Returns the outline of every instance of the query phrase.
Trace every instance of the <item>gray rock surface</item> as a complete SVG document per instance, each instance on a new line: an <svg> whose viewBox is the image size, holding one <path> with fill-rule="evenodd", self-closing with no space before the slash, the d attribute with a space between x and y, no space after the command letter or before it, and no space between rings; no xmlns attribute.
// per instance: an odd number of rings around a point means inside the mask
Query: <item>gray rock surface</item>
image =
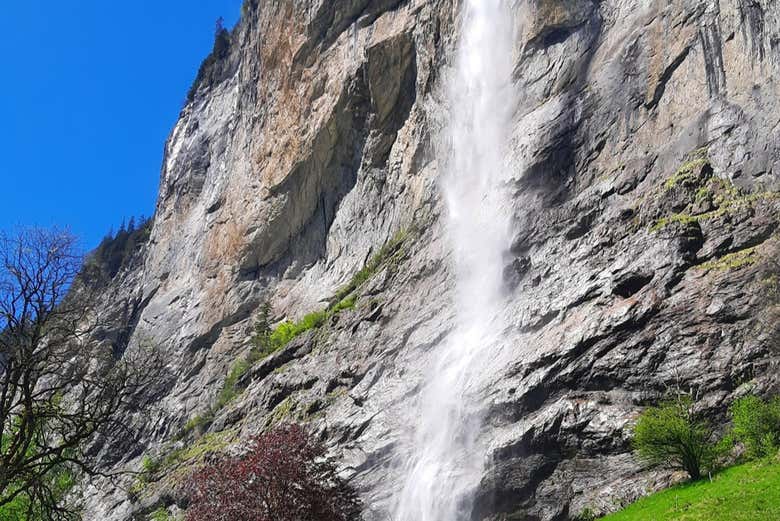
<svg viewBox="0 0 780 521"><path fill-rule="evenodd" d="M180 447L199 448L140 491L103 482L88 492L87 519L141 519L157 507L181 507L180 483L188 465L287 417L306 422L323 438L364 497L366 520L387 519L388 499L398 485L398 458L415 415L414 398L435 348L453 327L449 246L442 228L435 137L445 113L442 91L457 35L458 3L450 0L247 0L229 46L196 87L167 143L151 238L132 265L116 277L100 298L116 325L115 342L152 345L164 352L170 376L155 392L156 403L127 413L144 432L139 445L118 439L104 445L101 456L111 468L139 469L142 454L163 456ZM515 238L507 257L509 331L485 372L487 381L479 400L487 419L482 435L490 452L473 519L565 520L588 508L606 513L674 478L642 467L630 455L629 427L640 410L674 386L696 389L712 418L722 418L728 401L748 385L761 390L776 384L775 358L762 319L762 260L776 253L775 238L780 209L780 4L769 0L680 0L676 2L617 0L524 0L517 2L516 85L521 101L515 113L512 149ZM218 412L211 426L175 439L186 422L211 407L233 363L247 355L257 308L268 300L278 321L319 309L400 230L409 231L399 250L358 290L358 303L254 366L240 381L243 393Z"/></svg>

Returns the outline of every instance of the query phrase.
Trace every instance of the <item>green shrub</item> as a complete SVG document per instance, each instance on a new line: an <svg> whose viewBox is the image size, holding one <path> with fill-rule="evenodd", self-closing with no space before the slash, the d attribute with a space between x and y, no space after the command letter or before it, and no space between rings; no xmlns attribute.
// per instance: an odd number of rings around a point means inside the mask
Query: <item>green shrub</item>
<svg viewBox="0 0 780 521"><path fill-rule="evenodd" d="M324 323L330 315L327 311L317 311L305 315L300 321L296 322L286 321L278 325L271 333L269 339L269 346L273 352L283 347L296 337L305 332L319 327Z"/></svg>
<svg viewBox="0 0 780 521"><path fill-rule="evenodd" d="M156 510L150 514L150 521L169 521L172 519L168 512L165 508L161 507Z"/></svg>
<svg viewBox="0 0 780 521"><path fill-rule="evenodd" d="M197 415L191 418L184 426L181 435L176 437L180 440L183 436L190 432L197 431L203 431L214 421L214 414L212 409L210 409L202 414Z"/></svg>
<svg viewBox="0 0 780 521"><path fill-rule="evenodd" d="M219 410L235 398L239 393L238 382L251 367L250 361L243 359L238 359L233 365L229 373L217 398L217 401L214 407L215 410Z"/></svg>
<svg viewBox="0 0 780 521"><path fill-rule="evenodd" d="M157 474L162 469L163 463L162 459L158 457L153 457L146 455L142 458L141 467L141 472L137 475L134 483L130 489L130 493L135 496L140 495L145 488L147 484L157 480Z"/></svg>
<svg viewBox="0 0 780 521"><path fill-rule="evenodd" d="M270 327L270 307L265 303L261 308L255 327L255 332L252 338L253 348L247 361L251 365L277 351L286 345L293 339L306 331L320 327L330 315L346 308L317 311L307 314L298 322L285 321L273 328Z"/></svg>
<svg viewBox="0 0 780 521"><path fill-rule="evenodd" d="M353 309L355 307L357 298L354 294L341 300L335 304L332 308L332 313L336 314L343 310L349 309Z"/></svg>
<svg viewBox="0 0 780 521"><path fill-rule="evenodd" d="M767 402L756 396L747 396L734 401L729 410L732 421L732 428L729 437L735 442L741 443L745 448L746 456L751 459L756 459L774 456L780 447L780 398L776 397Z"/></svg>
<svg viewBox="0 0 780 521"><path fill-rule="evenodd" d="M285 345L295 337L297 329L296 330L295 324L290 321L285 321L278 325L271 334L270 340L270 344L275 350Z"/></svg>
<svg viewBox="0 0 780 521"><path fill-rule="evenodd" d="M0 521L49 521L54 514L49 508L41 505L40 501L36 501L34 495L22 490L15 498L0 506ZM61 507L70 507L58 513L57 519L64 521L76 521L80 519L75 510L70 510L71 505L62 504L67 502L68 495L76 484L76 477L73 470L63 466L57 466L41 478L47 481L56 501L60 503ZM18 490L16 483L12 482L7 490L12 493Z"/></svg>
<svg viewBox="0 0 780 521"><path fill-rule="evenodd" d="M160 461L157 459L147 455L143 457L142 464L142 468L144 473L149 474L153 474L157 472L160 468Z"/></svg>
<svg viewBox="0 0 780 521"><path fill-rule="evenodd" d="M718 454L718 449L713 443L714 433L712 427L705 421L698 419L693 410L692 400L687 396L682 396L655 407L650 407L642 413L634 429L634 448L641 459L653 465L663 465L673 469L685 470L694 481L700 479L704 469L712 470Z"/></svg>

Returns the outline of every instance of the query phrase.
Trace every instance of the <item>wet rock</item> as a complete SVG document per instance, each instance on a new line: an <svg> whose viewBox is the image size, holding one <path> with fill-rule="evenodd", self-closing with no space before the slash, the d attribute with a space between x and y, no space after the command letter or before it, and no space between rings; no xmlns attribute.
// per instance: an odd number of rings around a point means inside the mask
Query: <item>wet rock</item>
<svg viewBox="0 0 780 521"><path fill-rule="evenodd" d="M524 257L513 259L511 264L507 265L504 270L504 281L509 288L516 288L524 277L532 267L530 258Z"/></svg>

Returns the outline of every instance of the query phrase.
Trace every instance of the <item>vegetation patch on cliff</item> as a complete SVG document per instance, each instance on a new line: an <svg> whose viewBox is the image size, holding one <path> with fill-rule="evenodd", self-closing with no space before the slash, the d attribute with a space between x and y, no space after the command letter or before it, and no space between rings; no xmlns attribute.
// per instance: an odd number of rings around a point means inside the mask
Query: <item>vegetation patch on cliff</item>
<svg viewBox="0 0 780 521"><path fill-rule="evenodd" d="M703 167L710 165L707 156L707 147L696 150L689 155L687 161L681 165L679 169L668 179L664 183L665 190L670 190L681 184L693 182L696 183L701 175L699 173Z"/></svg>
<svg viewBox="0 0 780 521"><path fill-rule="evenodd" d="M679 223L685 224L719 218L733 213L740 209L752 206L757 202L775 200L780 199L780 193L774 192L762 192L758 193L733 197L721 194L715 198L714 203L717 207L716 209L698 214L688 213L678 213L656 220L651 227L651 231L658 231L672 224Z"/></svg>
<svg viewBox="0 0 780 521"><path fill-rule="evenodd" d="M145 455L142 460L142 469L130 492L137 496L144 492L148 484L159 481L174 470L180 467L189 468L203 462L208 455L220 452L230 445L236 438L236 433L233 429L220 432L207 434L200 437L190 444L169 445L156 456ZM180 477L180 472L174 473L174 478Z"/></svg>
<svg viewBox="0 0 780 521"><path fill-rule="evenodd" d="M273 327L271 306L267 303L262 305L256 318L249 353L232 364L214 403L204 412L191 418L173 438L179 445L169 444L167 449L155 457L144 457L142 464L142 470L133 491L137 495L143 491L148 483L160 480L175 468L188 468L202 459L206 455L220 450L230 444L229 431L205 434L219 411L241 394L246 386L244 377L255 364L283 348L297 337L309 331L323 327L329 319L346 310L355 308L358 300L358 289L385 267L391 268L398 265L403 255L402 247L411 236L412 228L399 231L343 286L338 289L327 308L306 314L297 321L286 320ZM267 418L265 428L269 429L288 420L293 416L304 420L311 412L297 409L299 405L289 396L274 408ZM182 442L189 437L188 445Z"/></svg>
<svg viewBox="0 0 780 521"><path fill-rule="evenodd" d="M736 269L755 264L758 260L757 247L751 247L731 253L719 258L713 259L698 266L697 269L708 271L724 271Z"/></svg>
<svg viewBox="0 0 780 521"><path fill-rule="evenodd" d="M670 225L675 224L681 224L685 225L693 223L698 222L699 218L686 214L674 214L668 217L664 217L655 222L651 228L651 231L658 231Z"/></svg>
<svg viewBox="0 0 780 521"><path fill-rule="evenodd" d="M263 347L263 352L266 356L285 346L296 337L310 330L320 328L332 314L327 310L322 310L309 313L305 315L298 321L284 321L271 331L269 338L269 342Z"/></svg>
<svg viewBox="0 0 780 521"><path fill-rule="evenodd" d="M161 507L151 513L149 517L150 521L171 521L173 518L165 508Z"/></svg>
<svg viewBox="0 0 780 521"><path fill-rule="evenodd" d="M277 351L282 348L295 338L308 331L319 328L331 317L345 310L353 309L357 302L356 290L378 273L381 268L389 264L400 255L401 249L411 234L410 229L403 229L396 233L346 284L337 290L329 305L324 309L305 314L300 320L294 321L286 320L272 329L270 325L270 308L266 306L262 307L255 328L255 333L252 338L254 356L257 361Z"/></svg>
<svg viewBox="0 0 780 521"><path fill-rule="evenodd" d="M266 429L280 424L289 418L296 406L296 402L289 396L277 405L266 420L266 424L265 425Z"/></svg>
<svg viewBox="0 0 780 521"><path fill-rule="evenodd" d="M708 158L706 149L702 148L690 153L685 161L672 176L662 182L651 198L644 201L649 204L646 209L650 214L657 213L660 208L662 217L655 217L650 223L650 231L657 232L672 225L687 225L721 218L754 206L762 202L780 199L780 193L776 192L766 191L749 194L741 190L728 180L719 177L714 174ZM665 209L673 208L675 213L663 215Z"/></svg>
<svg viewBox="0 0 780 521"><path fill-rule="evenodd" d="M375 275L381 267L385 265L399 254L404 243L409 239L415 229L413 228L399 230L375 255L372 256L362 269L357 272L346 284L338 289L332 300L331 308L336 307L352 293Z"/></svg>

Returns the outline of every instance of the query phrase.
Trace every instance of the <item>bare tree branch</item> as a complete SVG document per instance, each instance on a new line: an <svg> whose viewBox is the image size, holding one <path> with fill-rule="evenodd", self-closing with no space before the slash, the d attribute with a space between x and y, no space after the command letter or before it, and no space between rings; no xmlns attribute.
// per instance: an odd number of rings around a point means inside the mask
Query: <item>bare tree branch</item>
<svg viewBox="0 0 780 521"><path fill-rule="evenodd" d="M117 359L110 345L98 340L102 325L99 314L92 306L94 299L89 287L77 281L83 258L77 254L75 237L59 230L27 229L13 235L0 235L0 511L6 505L24 504L26 519L74 519L78 515L64 500L67 493L66 482L76 475L104 476L84 454L86 446L98 435L109 438L127 433L129 428L122 420L122 411L128 409L141 392L160 378L163 367L159 357L140 348Z"/></svg>

